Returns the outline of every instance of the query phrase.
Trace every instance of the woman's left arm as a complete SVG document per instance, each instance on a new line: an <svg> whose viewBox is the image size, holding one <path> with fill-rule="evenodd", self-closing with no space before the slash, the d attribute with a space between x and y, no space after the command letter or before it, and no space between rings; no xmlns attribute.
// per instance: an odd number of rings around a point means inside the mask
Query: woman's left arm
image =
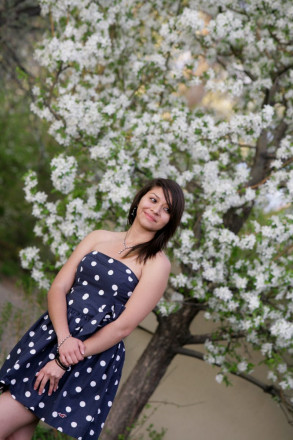
<svg viewBox="0 0 293 440"><path fill-rule="evenodd" d="M130 334L137 326L154 308L165 291L171 267L170 262L164 254L160 253L154 258L148 260L143 269L140 280L126 304L126 307L122 314L116 320L99 330L84 342L85 350L85 357L103 352L117 343Z"/></svg>

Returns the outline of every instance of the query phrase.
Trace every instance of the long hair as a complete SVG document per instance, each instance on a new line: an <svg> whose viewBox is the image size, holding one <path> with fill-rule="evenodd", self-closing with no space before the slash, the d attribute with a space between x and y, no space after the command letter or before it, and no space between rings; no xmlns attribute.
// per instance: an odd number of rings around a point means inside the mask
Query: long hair
<svg viewBox="0 0 293 440"><path fill-rule="evenodd" d="M174 181L170 179L157 178L148 182L135 196L129 210L128 219L129 225L132 225L135 219L137 210L136 209L142 197L154 187L158 187L162 188L170 213L170 218L167 224L160 230L156 231L155 235L150 241L136 245L125 255L126 256L132 253L136 253L138 257L138 260L145 263L148 258L155 257L156 253L164 249L168 241L174 234L180 222L183 212L185 203L183 191L179 185Z"/></svg>

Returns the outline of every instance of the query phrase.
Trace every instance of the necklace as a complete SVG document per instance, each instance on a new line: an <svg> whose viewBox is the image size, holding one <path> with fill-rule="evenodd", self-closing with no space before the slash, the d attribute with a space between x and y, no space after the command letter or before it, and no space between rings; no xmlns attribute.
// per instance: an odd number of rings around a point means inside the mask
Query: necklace
<svg viewBox="0 0 293 440"><path fill-rule="evenodd" d="M135 246L127 246L126 244L126 240L128 232L128 230L123 240L123 249L122 249L119 251L118 252L119 255L126 250L131 249Z"/></svg>

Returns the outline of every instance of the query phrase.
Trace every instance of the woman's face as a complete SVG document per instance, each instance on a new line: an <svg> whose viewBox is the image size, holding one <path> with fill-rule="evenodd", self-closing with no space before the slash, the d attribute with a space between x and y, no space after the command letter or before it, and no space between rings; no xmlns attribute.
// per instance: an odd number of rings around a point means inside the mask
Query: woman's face
<svg viewBox="0 0 293 440"><path fill-rule="evenodd" d="M137 209L136 218L140 222L142 226L149 230L153 231L157 231L161 229L169 222L170 216L169 208L162 188L157 186L153 188L142 197L138 205Z"/></svg>

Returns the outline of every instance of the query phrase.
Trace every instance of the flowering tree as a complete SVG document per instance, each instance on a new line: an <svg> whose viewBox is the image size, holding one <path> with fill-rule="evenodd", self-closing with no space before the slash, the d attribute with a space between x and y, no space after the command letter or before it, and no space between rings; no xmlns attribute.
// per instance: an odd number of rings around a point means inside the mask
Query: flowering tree
<svg viewBox="0 0 293 440"><path fill-rule="evenodd" d="M292 363L293 341L292 273L293 217L290 207L293 190L293 140L292 133L293 95L293 31L292 27L293 7L290 0L221 0L215 8L214 1L120 0L40 0L42 13L50 16L51 30L36 51L36 56L45 73L45 79L34 87L35 100L31 109L49 123L49 131L62 147L62 153L51 162L54 199L38 189L37 175L31 171L25 178L26 199L32 203L36 220L35 232L54 255L57 267L62 265L78 241L93 229L115 224L118 229L124 228L130 201L137 188L148 179L157 176L173 178L184 187L187 206L180 231L166 251L176 266L176 274L172 275L166 297L157 308L158 327L149 344L117 398L109 418L103 439L114 439L134 422L176 354L181 353L201 358L220 367L216 381L228 381L228 372L245 376L253 370L253 364L241 351L242 343L248 343L261 353L268 368L268 379L274 383L263 389L279 395L287 406L293 405L289 395L293 387ZM221 93L234 104L229 118L209 107L190 109L180 91L202 84L207 94ZM41 288L48 289L53 272L41 258L39 249L32 247L21 251L22 265L30 270ZM216 329L210 334L191 335L189 325L202 310ZM285 208L274 214L262 214L269 200L278 196ZM204 344L205 354L185 349L185 344ZM199 60L204 60L206 69L199 69Z"/></svg>

